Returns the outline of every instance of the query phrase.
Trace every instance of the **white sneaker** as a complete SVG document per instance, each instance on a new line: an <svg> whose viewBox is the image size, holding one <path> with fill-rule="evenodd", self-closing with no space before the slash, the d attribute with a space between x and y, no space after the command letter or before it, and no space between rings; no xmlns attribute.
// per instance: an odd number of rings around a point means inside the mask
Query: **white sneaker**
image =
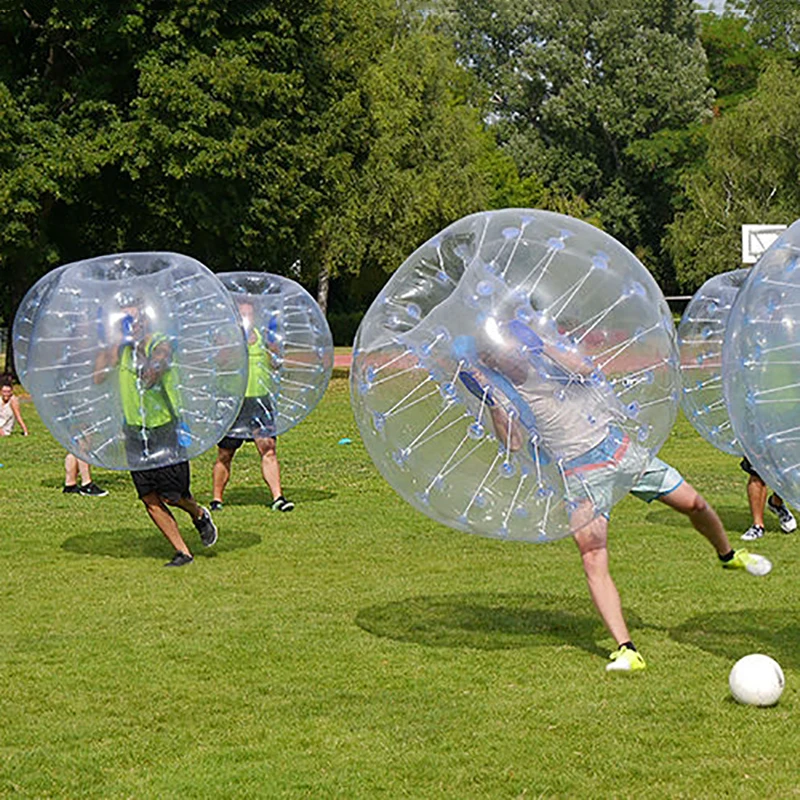
<svg viewBox="0 0 800 800"><path fill-rule="evenodd" d="M772 495L767 502L767 506L778 518L781 530L785 533L790 533L796 530L797 524L795 518L785 503L781 505L773 504L774 495Z"/></svg>
<svg viewBox="0 0 800 800"><path fill-rule="evenodd" d="M761 526L755 524L750 526L746 532L742 534L741 539L745 541L753 541L759 539L764 536L764 528Z"/></svg>

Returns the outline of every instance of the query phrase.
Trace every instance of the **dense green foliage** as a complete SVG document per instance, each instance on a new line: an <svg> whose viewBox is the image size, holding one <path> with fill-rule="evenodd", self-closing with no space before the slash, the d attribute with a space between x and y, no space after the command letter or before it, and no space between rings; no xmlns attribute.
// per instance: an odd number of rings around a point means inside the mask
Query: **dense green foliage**
<svg viewBox="0 0 800 800"><path fill-rule="evenodd" d="M663 131L683 128L707 117L710 101L705 55L699 40L692 0L666 0L637 5L623 0L582 1L559 4L538 0L511 0L501 3L466 0L454 4L458 15L457 36L462 60L473 68L494 99L498 140L512 155L523 175L540 175L544 182L585 198L609 232L646 257L651 268L657 267L662 281L670 277L658 260L660 237L670 210L658 172L653 172L635 145Z"/></svg>
<svg viewBox="0 0 800 800"><path fill-rule="evenodd" d="M800 74L787 63L779 61L769 64L759 81L757 92L721 118L709 131L707 155L703 165L685 175L685 191L690 204L687 210L679 213L670 230L670 243L681 282L686 285L697 285L711 275L737 268L735 255L739 240L740 225L755 221L778 223L795 220L800 208L800 108Z"/></svg>
<svg viewBox="0 0 800 800"><path fill-rule="evenodd" d="M34 798L459 798L560 797L564 798L791 797L796 792L798 736L797 536L782 536L774 520L758 548L776 563L766 579L720 570L712 550L680 514L628 498L613 511L611 533L612 565L636 642L648 660L648 671L634 676L607 675L603 667L612 643L592 609L575 546L567 540L543 546L499 542L449 530L414 511L380 477L358 440L344 378L335 378L316 412L279 442L285 490L298 504L291 514L270 513L252 445L237 454L217 545L205 551L182 513L177 520L197 555L194 565L175 571L162 568L171 550L137 501L128 474L95 470L93 477L111 492L101 499L61 495L63 452L47 434L29 402L22 405L32 436L0 439L0 484L7 513L1 550L3 643L0 653L0 796ZM749 524L744 475L734 458L712 450L681 420L663 451L716 506L734 537ZM757 650L774 656L786 670L787 688L776 709L738 707L728 696L727 675L736 658ZM210 499L211 457L206 454L192 463L194 489L202 502Z"/></svg>
<svg viewBox="0 0 800 800"><path fill-rule="evenodd" d="M789 78L797 60L798 10L791 0L735 0L736 14L698 14L690 0L575 0L557 4L534 0L254 0L250 2L191 0L136 0L119 8L99 0L23 2L14 0L0 8L0 324L9 325L22 295L38 277L59 263L124 250L177 250L196 257L215 270L247 269L296 275L340 320L364 310L391 272L420 244L455 219L478 210L512 206L549 208L589 220L609 231L640 256L667 293L691 290L735 255L739 221L790 222L797 215L791 164L772 169L766 180L752 158L738 187L767 183L774 194L736 197L740 212L704 197L726 195L719 147L745 152L768 146L762 125L749 126L743 106L764 111L784 136L782 151L800 150L786 107L788 90L773 96L775 69Z"/></svg>

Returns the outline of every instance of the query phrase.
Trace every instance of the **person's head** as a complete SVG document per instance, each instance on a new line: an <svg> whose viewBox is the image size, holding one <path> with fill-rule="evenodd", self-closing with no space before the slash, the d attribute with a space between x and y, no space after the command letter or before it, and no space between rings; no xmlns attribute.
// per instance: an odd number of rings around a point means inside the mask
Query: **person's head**
<svg viewBox="0 0 800 800"><path fill-rule="evenodd" d="M477 339L477 353L480 364L502 375L518 385L524 383L529 374L529 365L528 361L521 352L521 344L512 327L507 322L499 322L495 317L489 317L484 324Z"/></svg>
<svg viewBox="0 0 800 800"><path fill-rule="evenodd" d="M126 338L139 339L144 335L148 316L146 307L141 297L135 293L123 291L114 296L119 308L119 319L123 334Z"/></svg>
<svg viewBox="0 0 800 800"><path fill-rule="evenodd" d="M6 402L10 399L13 394L13 388L10 382L4 380L0 386L0 397L2 397L3 401Z"/></svg>
<svg viewBox="0 0 800 800"><path fill-rule="evenodd" d="M255 310L252 302L247 300L238 301L238 309L240 313L245 331L249 332L253 325Z"/></svg>

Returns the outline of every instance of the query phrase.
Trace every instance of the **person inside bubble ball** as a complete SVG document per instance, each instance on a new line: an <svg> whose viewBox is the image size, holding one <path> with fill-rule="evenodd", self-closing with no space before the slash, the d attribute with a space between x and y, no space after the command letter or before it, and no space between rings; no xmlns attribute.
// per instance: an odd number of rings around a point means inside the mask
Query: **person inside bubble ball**
<svg viewBox="0 0 800 800"><path fill-rule="evenodd" d="M241 301L238 305L247 339L248 361L248 378L243 405L232 430L247 428L252 436L245 439L226 435L218 444L218 451L212 474L213 486L213 498L210 505L212 511L222 510L224 492L230 478L233 459L237 451L245 441L253 441L260 456L262 478L269 488L272 496L271 510L286 512L294 510L295 504L284 497L281 484L280 471L276 448L276 433L273 405L270 396L272 381L272 348L274 333L269 330L261 331L255 323L255 309L251 302Z"/></svg>
<svg viewBox="0 0 800 800"><path fill-rule="evenodd" d="M19 423L21 429L24 436L28 436L28 429L22 417L18 398L13 394L13 386L10 379L3 379L2 385L0 385L0 436L7 436L11 434L15 420Z"/></svg>
<svg viewBox="0 0 800 800"><path fill-rule="evenodd" d="M713 546L724 569L743 569L755 576L767 575L772 565L767 559L743 549L733 550L718 514L675 468L645 451L616 425L613 392L602 380L593 362L572 347L566 346L543 325L538 331L520 321L500 322L490 319L478 350L475 379L482 384L497 439L512 451L519 450L531 439L558 459L569 500L571 530L580 554L592 602L617 645L606 670L632 672L646 669L645 661L632 642L622 609L620 597L609 570L608 525L613 485L620 470L632 470L636 480L629 492L648 503L655 499L687 516L691 523ZM534 414L535 430L526 429L519 411L511 402L507 411L500 399L502 395L517 394Z"/></svg>
<svg viewBox="0 0 800 800"><path fill-rule="evenodd" d="M116 323L110 338L99 328L101 348L95 364L95 382L101 383L113 374L117 377L124 418L125 444L132 480L150 518L175 549L174 557L164 566L177 567L192 563L193 557L168 506L178 507L190 516L204 546L211 546L217 541L218 531L208 510L197 503L190 490L190 465L186 459L165 466L147 467L154 459L180 455L188 442L183 438L189 434L177 415L178 399L175 372L172 367L172 345L164 334L151 332L149 320L153 313L138 296L121 292L115 299L120 311L111 316Z"/></svg>

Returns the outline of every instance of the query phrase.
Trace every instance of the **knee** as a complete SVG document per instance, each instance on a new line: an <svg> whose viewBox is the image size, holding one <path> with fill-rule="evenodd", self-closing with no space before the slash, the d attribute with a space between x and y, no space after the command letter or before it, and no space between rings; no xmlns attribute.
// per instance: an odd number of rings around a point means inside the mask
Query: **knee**
<svg viewBox="0 0 800 800"><path fill-rule="evenodd" d="M710 507L704 497L698 493L695 493L693 498L691 499L687 513L692 516L706 513Z"/></svg>
<svg viewBox="0 0 800 800"><path fill-rule="evenodd" d="M230 469L233 458L233 454L231 451L219 449L217 456L217 462L227 468Z"/></svg>
<svg viewBox="0 0 800 800"><path fill-rule="evenodd" d="M157 494L151 493L140 498L140 499L148 513L152 515L156 511L163 506L161 499Z"/></svg>
<svg viewBox="0 0 800 800"><path fill-rule="evenodd" d="M264 441L261 453L263 459L274 459L277 457L276 450L276 443L275 439L268 439Z"/></svg>
<svg viewBox="0 0 800 800"><path fill-rule="evenodd" d="M573 535L581 556L585 564L591 564L596 562L601 558L605 558L607 550L607 532L604 526L594 525L590 525Z"/></svg>

